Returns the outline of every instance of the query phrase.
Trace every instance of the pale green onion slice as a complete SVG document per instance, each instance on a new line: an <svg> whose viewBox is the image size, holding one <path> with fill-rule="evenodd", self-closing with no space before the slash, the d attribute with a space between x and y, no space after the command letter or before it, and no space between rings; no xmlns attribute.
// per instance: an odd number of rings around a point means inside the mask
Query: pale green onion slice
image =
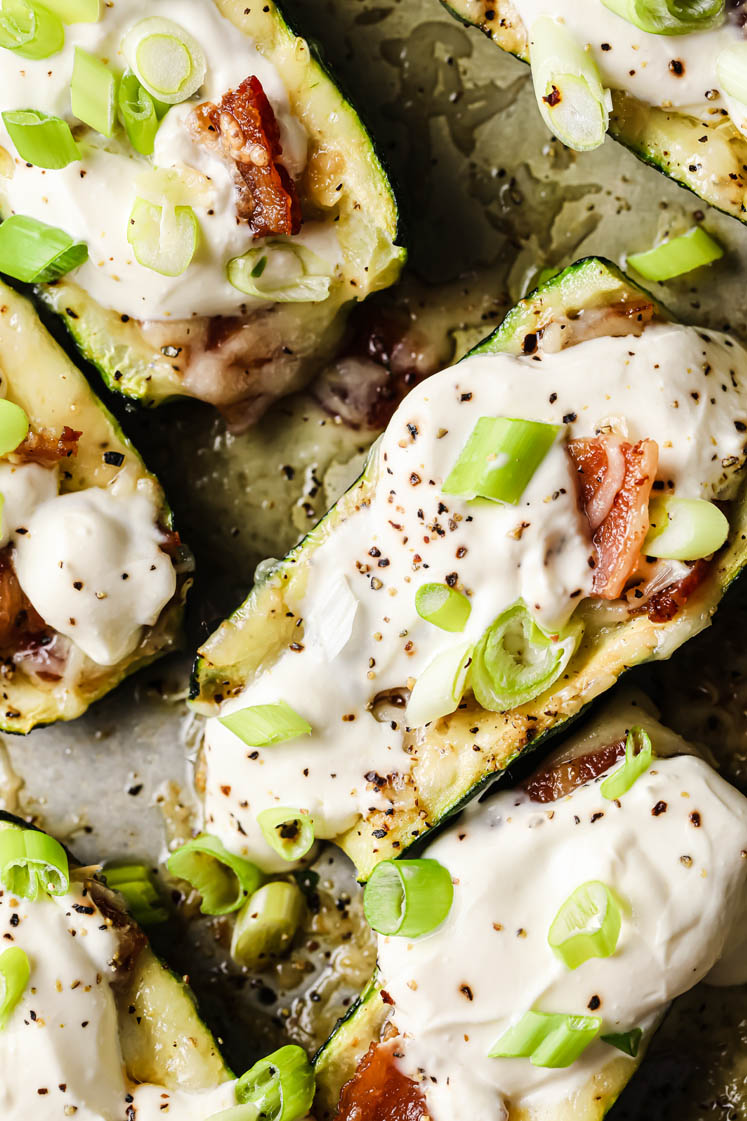
<svg viewBox="0 0 747 1121"><path fill-rule="evenodd" d="M717 58L716 69L720 87L725 93L741 102L747 101L747 42L741 39L735 41L721 51Z"/></svg>
<svg viewBox="0 0 747 1121"><path fill-rule="evenodd" d="M621 930L622 910L611 889L600 881L589 881L576 888L560 907L549 929L548 942L556 955L569 969L574 970L592 957L604 958L611 956L616 950Z"/></svg>
<svg viewBox="0 0 747 1121"><path fill-rule="evenodd" d="M418 588L415 598L415 606L418 613L423 619L444 630L451 632L459 632L463 631L471 612L471 604L466 596L446 584L428 583Z"/></svg>
<svg viewBox="0 0 747 1121"><path fill-rule="evenodd" d="M518 503L531 479L549 451L562 427L541 422L501 417L481 417L474 426L466 443L443 485L442 492L472 498L479 497L514 505Z"/></svg>
<svg viewBox="0 0 747 1121"><path fill-rule="evenodd" d="M700 499L687 499L670 496L653 499L649 507L650 528L642 548L644 555L659 558L686 561L699 559L710 555L718 550L726 541L729 531L729 522L721 510L711 502Z"/></svg>
<svg viewBox="0 0 747 1121"><path fill-rule="evenodd" d="M647 280L659 282L665 281L716 261L723 256L723 248L700 226L695 226L685 234L672 238L649 250L639 253L628 255L626 262Z"/></svg>
<svg viewBox="0 0 747 1121"><path fill-rule="evenodd" d="M13 1011L20 1000L27 986L30 976L30 965L28 957L24 950L19 947L10 947L0 954L0 1031L4 1029Z"/></svg>
<svg viewBox="0 0 747 1121"><path fill-rule="evenodd" d="M250 250L242 256L230 260L227 267L228 280L238 290L245 294L275 302L320 302L326 299L330 290L332 271L329 265L315 253L299 243L275 241Z"/></svg>
<svg viewBox="0 0 747 1121"><path fill-rule="evenodd" d="M204 80L206 69L205 54L199 42L183 28L173 21L158 17L152 17L138 22L127 34L123 43L123 51L130 67L147 91L154 97L167 104L175 104L183 101L195 94Z"/></svg>
<svg viewBox="0 0 747 1121"><path fill-rule="evenodd" d="M21 158L26 162L42 168L53 170L60 169L81 158L80 151L67 122L60 118L31 109L6 111L1 114L7 131Z"/></svg>
<svg viewBox="0 0 747 1121"><path fill-rule="evenodd" d="M552 1013L542 1013L531 1010L525 1013L521 1020L506 1031L489 1052L491 1058L529 1058L534 1066L549 1068L562 1068L570 1066L594 1040L599 1033L603 1021L599 1017Z"/></svg>
<svg viewBox="0 0 747 1121"><path fill-rule="evenodd" d="M43 893L58 896L66 894L69 888L69 867L67 854L59 841L37 830L12 827L0 831L0 881L7 890L13 894L34 901Z"/></svg>
<svg viewBox="0 0 747 1121"><path fill-rule="evenodd" d="M32 217L17 214L9 216L0 226L0 272L26 283L45 283L54 280L78 267L88 259L88 249L84 243L77 242L61 229L50 226Z"/></svg>
<svg viewBox="0 0 747 1121"><path fill-rule="evenodd" d="M136 151L144 155L151 155L154 150L155 138L160 124L156 111L153 99L141 84L135 74L127 72L120 81L118 93L118 101L119 115L130 142Z"/></svg>
<svg viewBox="0 0 747 1121"><path fill-rule="evenodd" d="M455 711L459 704L465 690L472 651L472 643L461 643L436 656L418 676L407 705L406 720L409 727L420 727Z"/></svg>
<svg viewBox="0 0 747 1121"><path fill-rule="evenodd" d="M172 875L189 882L202 896L201 909L204 914L223 915L239 909L247 898L259 887L263 877L256 865L227 851L219 839L208 834L201 834L176 850L168 859L167 866Z"/></svg>
<svg viewBox="0 0 747 1121"><path fill-rule="evenodd" d="M653 749L650 737L643 728L636 726L629 730L627 737L624 762L603 781L600 787L600 793L608 800L615 800L620 798L630 789L637 779L650 768L653 758Z"/></svg>
<svg viewBox="0 0 747 1121"><path fill-rule="evenodd" d="M589 49L578 41L562 23L548 16L539 16L530 27L531 68L535 94L541 115L548 127L563 144L575 150L590 150L602 145L607 131L611 101L609 92L604 88L599 70Z"/></svg>
<svg viewBox="0 0 747 1121"><path fill-rule="evenodd" d="M44 6L56 14L64 24L87 23L99 22L101 15L101 0L44 0Z"/></svg>
<svg viewBox="0 0 747 1121"><path fill-rule="evenodd" d="M549 688L563 672L580 642L582 631L580 624L572 624L561 635L552 635L545 632L535 623L523 602L519 601L502 613L486 631L475 647L470 674L470 683L478 703L490 711L503 712L529 702Z"/></svg>
<svg viewBox="0 0 747 1121"><path fill-rule="evenodd" d="M14 451L25 439L29 430L29 423L28 416L22 408L13 402L5 399L0 399L0 456L5 456Z"/></svg>
<svg viewBox="0 0 747 1121"><path fill-rule="evenodd" d="M621 1033L613 1033L605 1034L600 1037L602 1041L633 1058L638 1056L643 1033L641 1028L635 1028L627 1032Z"/></svg>
<svg viewBox="0 0 747 1121"><path fill-rule="evenodd" d="M150 871L143 863L135 864L114 864L105 866L104 873L108 887L122 895L128 910L139 925L144 926L155 925L167 921L169 915Z"/></svg>
<svg viewBox="0 0 747 1121"><path fill-rule="evenodd" d="M258 813L256 820L268 845L283 859L289 862L294 862L304 857L313 846L315 838L314 824L310 816L298 809L290 807L273 807Z"/></svg>
<svg viewBox="0 0 747 1121"><path fill-rule="evenodd" d="M138 263L162 275L173 277L183 274L191 262L197 247L199 228L195 214L190 206L159 206L138 197L129 216L127 238L134 251Z"/></svg>
<svg viewBox="0 0 747 1121"><path fill-rule="evenodd" d="M364 896L364 914L371 928L379 934L415 938L428 934L441 925L448 915L453 901L453 882L448 870L435 859L415 859L411 860L386 860L377 864L366 886Z"/></svg>
<svg viewBox="0 0 747 1121"><path fill-rule="evenodd" d="M274 881L259 888L246 902L236 916L231 943L231 956L242 967L253 970L264 967L274 958L281 956L288 950L300 924L304 910L304 896L297 884L289 881Z"/></svg>
<svg viewBox="0 0 747 1121"><path fill-rule="evenodd" d="M304 623L304 636L320 646L328 660L332 661L344 648L351 637L359 603L352 591L345 576L338 573L324 585Z"/></svg>
<svg viewBox="0 0 747 1121"><path fill-rule="evenodd" d="M602 0L605 6L619 16L646 32L663 35L680 35L712 28L719 25L723 21L724 7L724 0Z"/></svg>
<svg viewBox="0 0 747 1121"><path fill-rule="evenodd" d="M250 706L220 718L219 722L235 734L247 745L257 747L285 742L312 733L311 725L284 701L275 703Z"/></svg>
<svg viewBox="0 0 747 1121"><path fill-rule="evenodd" d="M0 16L0 46L28 59L37 59L46 58L60 51L64 44L64 28L59 18L45 6L26 0L3 0Z"/></svg>
<svg viewBox="0 0 747 1121"><path fill-rule="evenodd" d="M258 1062L237 1081L235 1093L237 1101L241 1104L257 1106L257 1116L264 1121L298 1121L306 1116L311 1106L315 1093L315 1074L303 1048L297 1045L286 1045Z"/></svg>
<svg viewBox="0 0 747 1121"><path fill-rule="evenodd" d="M134 180L138 196L148 202L158 205L168 204L172 207L181 206L210 206L215 200L215 188L208 177L195 169L186 165L175 168L148 167Z"/></svg>
<svg viewBox="0 0 747 1121"><path fill-rule="evenodd" d="M80 47L76 47L71 86L71 106L73 114L79 119L103 135L109 137L113 134L116 117L116 102L117 82L114 73L101 61Z"/></svg>

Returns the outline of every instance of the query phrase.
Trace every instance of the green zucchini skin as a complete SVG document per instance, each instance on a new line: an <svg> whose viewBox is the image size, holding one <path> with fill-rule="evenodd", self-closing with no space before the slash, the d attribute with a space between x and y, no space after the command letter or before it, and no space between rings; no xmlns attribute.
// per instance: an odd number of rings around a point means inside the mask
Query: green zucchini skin
<svg viewBox="0 0 747 1121"><path fill-rule="evenodd" d="M653 624L645 615L614 624L590 637L588 632L555 691L505 716L485 712L474 702L426 729L413 777L419 809L395 801L393 817L372 813L336 840L355 863L360 879L365 881L378 861L404 853L412 844L422 845L432 833L528 751L544 747L631 667L653 659L669 657L677 647L708 625L725 591L747 560L747 488L744 484L734 508L730 541L722 550L707 581L669 623ZM284 613L284 590L313 550L373 487L365 472L314 530L254 588L247 599L198 650L192 681L192 703L205 714L214 713L222 700L239 692L261 664L291 639ZM498 327L472 354L526 353L527 340L560 315L574 321L583 310L652 306L659 320L672 318L645 290L628 279L613 263L597 257L580 260L521 300ZM471 744L476 737L481 742L482 752L460 751L460 744ZM427 775L428 801L418 780L418 773ZM472 737L469 725L480 725L480 736ZM378 837L383 825L389 831Z"/></svg>
<svg viewBox="0 0 747 1121"><path fill-rule="evenodd" d="M609 133L644 162L715 208L743 222L747 222L747 138L732 125L716 127L695 117L647 105L620 91L612 91L613 106L609 126ZM502 49L525 63L529 62L525 32L509 0L441 0L443 7L464 26L477 28ZM705 155L698 141L706 131L709 141ZM698 151L697 165L692 158L693 151Z"/></svg>

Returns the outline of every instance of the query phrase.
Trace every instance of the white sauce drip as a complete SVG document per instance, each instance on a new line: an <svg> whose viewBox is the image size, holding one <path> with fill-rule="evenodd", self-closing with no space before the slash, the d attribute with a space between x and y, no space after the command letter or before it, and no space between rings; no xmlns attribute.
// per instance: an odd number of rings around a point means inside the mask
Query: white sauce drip
<svg viewBox="0 0 747 1121"><path fill-rule="evenodd" d="M2 511L0 515L0 548L5 547L12 538L17 538L18 529L23 530L38 506L57 495L58 491L58 478L56 469L52 469L33 463L15 465L3 460L0 464L0 494L3 498Z"/></svg>
<svg viewBox="0 0 747 1121"><path fill-rule="evenodd" d="M506 1107L545 1108L569 1099L620 1052L596 1040L570 1068L537 1068L526 1059L490 1059L487 1051L527 1010L601 1016L605 1033L651 1026L668 1002L700 981L720 957L730 930L745 903L747 800L698 758L689 755L657 760L616 805L600 796L599 779L550 804L532 803L522 792L506 791L470 813L433 843L427 854L449 868L455 884L453 909L438 931L419 940L379 938L381 984L394 1001L393 1018L399 1032L400 1069L422 1083L433 1121L447 1121L458 1116L503 1121ZM568 970L546 943L554 915L576 887L590 880L600 880L630 903L616 951L609 959L592 958L573 971ZM602 1002L595 1012L588 1009L594 995ZM656 748L655 722L641 721L649 727ZM692 825L691 813L700 813L700 828ZM666 803L666 810L651 814L658 802Z"/></svg>
<svg viewBox="0 0 747 1121"><path fill-rule="evenodd" d="M13 178L0 181L0 190L12 211L33 216L89 244L89 259L72 277L103 305L139 319L187 318L196 315L235 315L264 302L238 292L228 282L225 271L228 260L257 245L247 224L238 222L231 167L205 145L191 139L185 121L197 101L216 100L251 74L258 76L279 120L284 163L294 176L305 166L307 137L299 121L291 115L287 92L276 69L212 3L184 3L180 0L151 0L146 11L139 0L116 0L103 5L99 23L67 26L64 50L49 58L32 61L3 50L0 71L0 106L3 110L33 108L77 123L70 110L70 86L75 46L81 46L121 72L128 67L119 47L127 30L143 17L168 17L191 33L201 43L207 59L207 75L197 100L170 108L159 129L152 161L139 155L116 133L111 141L88 129L83 136L84 158L54 172L28 166L20 159L0 119L0 143L16 158ZM126 239L129 215L138 192L136 181L151 165L163 168L193 167L211 180L211 196L193 205L200 227L200 244L191 264L183 275L171 279L139 265ZM340 256L334 228L312 221L296 237L334 264Z"/></svg>
<svg viewBox="0 0 747 1121"><path fill-rule="evenodd" d="M303 601L289 604L299 617L316 619L315 609L343 577L359 602L346 644L331 659L315 636L299 633L300 650L287 649L223 708L223 715L250 705L285 700L312 724L312 735L267 748L249 748L213 717L206 729L206 828L231 849L271 869L285 866L270 850L255 822L257 812L276 804L309 810L319 838L337 836L373 807L386 808L386 801L364 776L408 772L413 759L403 750L403 727L377 722L367 707L380 691L406 686L436 655L466 640L476 641L501 611L522 597L541 623L551 628L561 626L591 588L589 526L578 510L575 483L568 455L560 439L550 450L517 507L488 503L476 505L442 493L440 487L480 416L505 415L567 425L567 436L591 436L601 423L613 425L631 441L653 436L660 448L660 475L680 497L734 496L745 440L734 420L747 420L746 353L724 336L675 325L649 326L640 337L595 338L554 354L523 358L506 355L473 357L423 383L409 394L388 426L379 449L379 478L374 499L336 528L312 556ZM464 634L449 634L423 621L415 612L414 595L421 583L444 581L456 572L456 586L471 596L472 612Z"/></svg>

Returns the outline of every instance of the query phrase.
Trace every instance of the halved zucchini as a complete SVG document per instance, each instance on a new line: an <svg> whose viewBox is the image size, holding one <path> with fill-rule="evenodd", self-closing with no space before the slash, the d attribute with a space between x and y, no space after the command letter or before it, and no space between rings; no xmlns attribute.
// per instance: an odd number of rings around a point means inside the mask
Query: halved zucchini
<svg viewBox="0 0 747 1121"><path fill-rule="evenodd" d="M334 838L352 859L362 880L367 878L378 861L399 854L453 814L529 747L534 748L562 729L631 666L650 660L669 657L677 647L708 625L726 589L743 566L747 552L747 511L743 485L739 498L733 501L729 541L717 552L708 573L684 605L666 621L654 621L644 612L601 622L588 618L581 643L556 683L534 700L504 712L485 711L469 693L453 713L410 732L406 741L413 760L409 772L382 777L365 775L386 791L387 809L374 807ZM367 504L376 485L388 487L380 459L373 455L364 474L303 542L272 570L198 651L193 680L193 703L205 714L215 714L224 700L235 697L285 650L303 642L303 628L288 602L299 602L314 551ZM591 257L574 264L515 306L498 329L473 354L532 354L555 325L570 347L586 335L626 334L643 309L663 321L667 313L608 261ZM237 795L250 799L251 791Z"/></svg>
<svg viewBox="0 0 747 1121"><path fill-rule="evenodd" d="M612 109L609 120L609 133L627 147L640 159L691 191L708 204L743 221L747 221L746 193L747 139L726 116L716 115L710 122L685 113L649 105L622 90L612 90ZM501 48L525 62L530 62L526 28L510 0L442 0L445 7L464 24L477 27ZM619 19L615 14L609 14L610 23Z"/></svg>
<svg viewBox="0 0 747 1121"><path fill-rule="evenodd" d="M171 564L176 574L176 590L153 625L144 627L134 648L113 664L97 664L72 644L75 666L68 657L62 673L57 666L44 665L44 652L54 646L52 630L34 638L30 660L18 656L25 624L11 628L4 582L2 600L3 639L0 729L24 734L36 725L73 719L130 673L174 648L179 636L185 596L189 586L188 555L173 532L171 514L162 489L116 421L93 392L86 379L44 328L30 302L12 289L0 283L0 355L3 389L8 400L22 407L29 418L31 437L49 435L53 444L65 430L76 426L80 437L65 448L58 468L60 493L67 494L96 488L106 492L135 492L145 495L152 505L155 523L170 549ZM17 452L1 460L3 464L23 462ZM3 569L12 568L13 558L5 549ZM6 504L5 521L10 516Z"/></svg>

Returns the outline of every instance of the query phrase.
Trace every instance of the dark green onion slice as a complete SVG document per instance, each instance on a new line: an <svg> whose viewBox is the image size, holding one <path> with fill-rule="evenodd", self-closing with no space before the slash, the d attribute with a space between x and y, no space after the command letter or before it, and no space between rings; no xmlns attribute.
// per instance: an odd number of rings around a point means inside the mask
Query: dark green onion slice
<svg viewBox="0 0 747 1121"><path fill-rule="evenodd" d="M724 251L717 241L709 235L703 227L695 226L685 234L669 239L649 250L627 256L627 263L646 279L651 281L662 282L689 272L695 269L712 263L722 257Z"/></svg>
<svg viewBox="0 0 747 1121"><path fill-rule="evenodd" d="M681 35L716 27L724 20L724 0L601 0L607 8L630 23L649 33L664 35Z"/></svg>
<svg viewBox="0 0 747 1121"><path fill-rule="evenodd" d="M71 86L71 106L73 114L83 122L103 135L109 137L113 134L116 117L116 101L117 81L115 75L104 63L81 47L76 46Z"/></svg>
<svg viewBox="0 0 747 1121"><path fill-rule="evenodd" d="M223 915L239 909L247 898L259 887L263 877L256 865L227 851L219 839L208 834L201 834L176 850L168 859L167 866L171 874L190 883L202 895L201 912L212 915Z"/></svg>
<svg viewBox="0 0 747 1121"><path fill-rule="evenodd" d="M532 700L551 686L563 672L580 642L582 631L580 624L570 625L562 634L552 635L545 632L535 623L524 604L520 600L501 614L487 630L475 647L470 672L470 682L476 698L482 707L491 711L506 711Z"/></svg>
<svg viewBox="0 0 747 1121"><path fill-rule="evenodd" d="M300 924L304 911L304 895L295 881L273 881L262 886L248 899L236 916L231 943L231 956L242 967L252 970L264 967L274 958L281 956L288 950Z"/></svg>
<svg viewBox="0 0 747 1121"><path fill-rule="evenodd" d="M479 497L515 505L519 502L529 482L553 444L562 427L539 422L501 417L481 417L475 425L462 451L443 485L442 492L472 498Z"/></svg>
<svg viewBox="0 0 747 1121"><path fill-rule="evenodd" d="M562 23L550 16L540 15L531 25L529 30L532 77L538 107L547 126L562 143L575 150L591 150L601 145L605 139L611 104L610 94L605 88L595 60L587 44L575 38Z"/></svg>
<svg viewBox="0 0 747 1121"><path fill-rule="evenodd" d="M235 1093L239 1104L250 1104L258 1107L258 1117L265 1121L297 1121L305 1117L311 1107L315 1092L315 1078L313 1069L303 1049L296 1045L286 1045L258 1062L238 1080Z"/></svg>
<svg viewBox="0 0 747 1121"><path fill-rule="evenodd" d="M127 240L132 247L139 264L165 276L178 276L185 272L194 257L199 237L199 226L192 207L185 205L158 205L137 197L128 220Z"/></svg>
<svg viewBox="0 0 747 1121"><path fill-rule="evenodd" d="M66 894L69 889L69 867L67 854L61 844L55 839L37 830L10 827L0 831L0 882L12 894L34 901L43 893L58 896Z"/></svg>
<svg viewBox="0 0 747 1121"><path fill-rule="evenodd" d="M151 17L138 22L128 32L124 39L122 49L130 67L147 91L154 97L167 104L175 104L185 100L197 92L203 81L206 70L205 54L199 43L194 37L172 20L158 17Z"/></svg>
<svg viewBox="0 0 747 1121"><path fill-rule="evenodd" d="M2 7L0 11L0 46L28 59L39 59L48 57L60 51L64 44L64 29L60 18L46 7L28 0L2 0Z"/></svg>
<svg viewBox="0 0 747 1121"><path fill-rule="evenodd" d="M259 747L285 742L312 733L311 725L284 701L274 703L250 706L220 718L219 722L235 734L248 746Z"/></svg>
<svg viewBox="0 0 747 1121"><path fill-rule="evenodd" d="M155 137L159 127L159 121L153 98L141 84L134 73L126 73L119 83L118 98L119 115L130 142L135 150L144 155L151 155L154 150Z"/></svg>
<svg viewBox="0 0 747 1121"><path fill-rule="evenodd" d="M466 687L473 646L471 642L459 644L438 654L419 675L413 688L406 708L406 719L408 727L420 727L456 711Z"/></svg>
<svg viewBox="0 0 747 1121"><path fill-rule="evenodd" d="M611 956L616 950L620 934L622 919L622 910L612 890L600 881L589 881L576 888L560 907L549 929L548 942L556 955L569 969L574 970L592 957L604 958Z"/></svg>
<svg viewBox="0 0 747 1121"><path fill-rule="evenodd" d="M7 131L21 158L26 162L45 169L57 170L65 167L81 158L80 151L67 122L60 118L31 109L2 112L2 117Z"/></svg>
<svg viewBox="0 0 747 1121"><path fill-rule="evenodd" d="M717 551L726 541L729 531L729 522L721 510L713 503L702 499L688 499L670 496L653 499L649 506L649 530L641 551L647 556L685 561L703 558Z"/></svg>
<svg viewBox="0 0 747 1121"><path fill-rule="evenodd" d="M63 230L48 225L32 217L17 214L9 216L0 226L0 272L25 283L47 283L77 268L87 260L88 250L84 243L76 242Z"/></svg>
<svg viewBox="0 0 747 1121"><path fill-rule="evenodd" d="M638 1055L643 1034L642 1029L637 1027L627 1032L605 1034L600 1037L602 1041L631 1057L635 1059Z"/></svg>
<svg viewBox="0 0 747 1121"><path fill-rule="evenodd" d="M115 864L105 866L104 873L108 887L116 891L123 896L128 910L139 925L146 926L159 924L168 920L169 915L150 870L142 862L132 864Z"/></svg>
<svg viewBox="0 0 747 1121"><path fill-rule="evenodd" d="M600 787L600 792L605 799L612 800L620 799L633 785L637 779L650 768L653 758L653 750L650 737L643 728L636 726L629 730L627 737L624 762L603 781Z"/></svg>
<svg viewBox="0 0 747 1121"><path fill-rule="evenodd" d="M22 996L27 986L30 975L30 965L28 957L24 950L19 947L10 947L0 954L0 1031L6 1027L9 1018Z"/></svg>
<svg viewBox="0 0 747 1121"><path fill-rule="evenodd" d="M23 409L13 402L0 398L0 456L5 456L16 450L26 437L29 430L29 421L27 415Z"/></svg>
<svg viewBox="0 0 747 1121"><path fill-rule="evenodd" d="M562 1068L570 1066L594 1040L600 1031L602 1020L598 1017L556 1013L543 1013L531 1010L527 1012L519 1021L505 1032L488 1053L492 1058L529 1058L534 1066L549 1068Z"/></svg>
<svg viewBox="0 0 747 1121"><path fill-rule="evenodd" d="M273 807L259 813L256 819L264 837L270 847L287 862L297 861L307 854L314 844L315 832L312 818L301 810L291 807Z"/></svg>
<svg viewBox="0 0 747 1121"><path fill-rule="evenodd" d="M44 0L44 6L56 14L64 24L72 24L85 22L90 23L99 21L101 17L101 0Z"/></svg>
<svg viewBox="0 0 747 1121"><path fill-rule="evenodd" d="M453 883L448 869L432 858L407 860L386 860L377 864L366 886L364 896L364 913L369 924L378 934L417 938L432 932L447 918L453 902Z"/></svg>
<svg viewBox="0 0 747 1121"><path fill-rule="evenodd" d="M415 601L416 610L423 619L449 632L463 632L471 611L471 604L466 596L444 583L429 583L421 586L416 592Z"/></svg>

